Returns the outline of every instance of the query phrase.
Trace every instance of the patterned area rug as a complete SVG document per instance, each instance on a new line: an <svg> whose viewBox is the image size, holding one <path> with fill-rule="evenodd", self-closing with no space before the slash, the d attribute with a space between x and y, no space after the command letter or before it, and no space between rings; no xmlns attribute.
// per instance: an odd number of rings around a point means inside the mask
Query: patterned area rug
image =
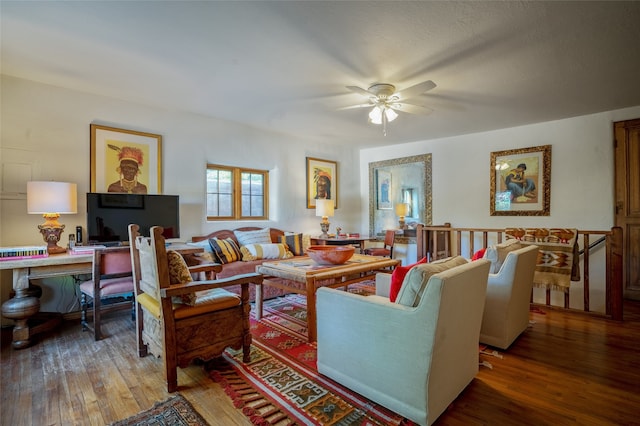
<svg viewBox="0 0 640 426"><path fill-rule="evenodd" d="M252 316L251 324L253 338L251 361L243 365L241 352L227 351L224 356L211 364L211 377L222 386L238 408L256 425L412 425L415 424L318 374L316 366L316 345L306 343L306 299L299 295L289 295L265 302L263 317L259 322ZM371 285L351 285L349 291L370 295L374 290Z"/></svg>
<svg viewBox="0 0 640 426"><path fill-rule="evenodd" d="M208 424L195 410L189 402L182 396L182 395L178 394L163 402L156 403L152 408L124 420L121 420L111 424L111 426L208 426Z"/></svg>

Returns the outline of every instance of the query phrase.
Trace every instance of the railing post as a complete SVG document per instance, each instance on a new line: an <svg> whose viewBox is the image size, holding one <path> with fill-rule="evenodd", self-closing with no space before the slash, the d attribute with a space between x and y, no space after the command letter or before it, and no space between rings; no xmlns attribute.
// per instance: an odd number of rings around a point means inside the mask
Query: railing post
<svg viewBox="0 0 640 426"><path fill-rule="evenodd" d="M610 236L607 236L607 265L609 265L607 272L607 281L606 286L610 301L607 307L610 313L612 319L622 321L623 319L623 231L621 227L612 227Z"/></svg>
<svg viewBox="0 0 640 426"><path fill-rule="evenodd" d="M417 259L419 260L426 256L425 250L424 235L424 225L419 223L416 227L416 235L417 255Z"/></svg>
<svg viewBox="0 0 640 426"><path fill-rule="evenodd" d="M589 234L585 233L583 236L583 251L584 255L583 260L583 295L584 311L588 312L590 309L590 249Z"/></svg>

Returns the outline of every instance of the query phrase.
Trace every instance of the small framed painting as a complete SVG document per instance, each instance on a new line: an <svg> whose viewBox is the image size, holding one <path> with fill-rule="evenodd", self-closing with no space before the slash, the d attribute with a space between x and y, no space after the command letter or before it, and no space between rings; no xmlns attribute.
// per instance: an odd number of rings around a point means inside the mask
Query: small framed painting
<svg viewBox="0 0 640 426"><path fill-rule="evenodd" d="M337 162L328 160L324 160L308 157L306 159L306 165L307 205L308 210L316 207L315 199L329 199L334 200L334 208L338 209L338 195L337 191L338 185Z"/></svg>
<svg viewBox="0 0 640 426"><path fill-rule="evenodd" d="M388 210L392 209L393 205L391 201L392 200L391 187L391 183L392 175L390 171L382 170L376 170L376 182L377 204L377 209L382 210Z"/></svg>
<svg viewBox="0 0 640 426"><path fill-rule="evenodd" d="M91 192L107 193L162 194L161 178L161 154L162 136L154 134L90 124L91 140Z"/></svg>
<svg viewBox="0 0 640 426"><path fill-rule="evenodd" d="M551 161L551 145L492 152L490 168L490 215L495 216L550 216L550 183Z"/></svg>

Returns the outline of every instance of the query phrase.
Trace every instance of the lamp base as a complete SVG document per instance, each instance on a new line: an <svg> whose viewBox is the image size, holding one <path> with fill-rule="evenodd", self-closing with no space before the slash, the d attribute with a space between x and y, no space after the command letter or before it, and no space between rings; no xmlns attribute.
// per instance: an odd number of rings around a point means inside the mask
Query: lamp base
<svg viewBox="0 0 640 426"><path fill-rule="evenodd" d="M327 221L324 221L320 223L322 234L318 237L323 238L329 238L328 232L330 225L331 224Z"/></svg>
<svg viewBox="0 0 640 426"><path fill-rule="evenodd" d="M66 248L61 247L57 245L64 230L65 226L61 224L57 226L53 226L45 224L43 225L37 225L42 235L44 240L47 244L47 250L49 254L58 254L66 252Z"/></svg>

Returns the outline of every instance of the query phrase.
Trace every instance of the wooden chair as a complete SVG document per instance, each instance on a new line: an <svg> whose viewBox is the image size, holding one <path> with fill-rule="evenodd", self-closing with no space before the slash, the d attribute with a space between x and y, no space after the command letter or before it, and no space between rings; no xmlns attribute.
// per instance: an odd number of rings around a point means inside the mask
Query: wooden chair
<svg viewBox="0 0 640 426"><path fill-rule="evenodd" d="M137 225L131 223L129 227L130 247L136 296L136 313L139 357L146 356L149 352L163 359L168 392L174 392L178 389L177 380L177 367L185 368L195 359L207 361L221 355L226 348L243 349L243 362L249 362L251 339L249 317L250 308L248 287L250 283L261 284L263 275L252 273L214 280L192 281L183 259L184 269L178 275L184 279L176 284L171 284L171 277L169 261L171 251L167 252L161 227L152 226L150 239L140 236ZM241 295L233 294L222 287L241 284Z"/></svg>
<svg viewBox="0 0 640 426"><path fill-rule="evenodd" d="M134 282L130 251L129 247L110 247L95 249L93 255L92 279L80 283L81 299L81 322L83 331L90 330L94 332L95 341L101 340L104 336L101 329L101 321L102 313L123 309L131 308L132 320L135 320ZM194 266L189 268L190 272L195 274L202 272L209 276L215 269L211 263ZM132 301L118 302L106 305L102 304L102 299L130 295ZM93 324L88 323L87 314L90 300L93 304L92 311Z"/></svg>
<svg viewBox="0 0 640 426"><path fill-rule="evenodd" d="M131 309L132 320L135 320L135 310L133 297L134 289L130 252L128 247L109 247L94 250L93 257L92 279L80 283L81 299L81 322L83 331L90 329L94 332L95 341L102 339L101 326L101 317L102 311L124 309ZM131 294L132 301L123 302L106 305L102 305L102 298L128 295ZM89 324L87 320L88 299L93 300L93 325Z"/></svg>
<svg viewBox="0 0 640 426"><path fill-rule="evenodd" d="M376 256L380 256L392 258L393 256L393 249L395 241L395 235L396 235L394 230L387 230L385 233L384 246L380 247L368 248L364 250L364 254L369 255Z"/></svg>

